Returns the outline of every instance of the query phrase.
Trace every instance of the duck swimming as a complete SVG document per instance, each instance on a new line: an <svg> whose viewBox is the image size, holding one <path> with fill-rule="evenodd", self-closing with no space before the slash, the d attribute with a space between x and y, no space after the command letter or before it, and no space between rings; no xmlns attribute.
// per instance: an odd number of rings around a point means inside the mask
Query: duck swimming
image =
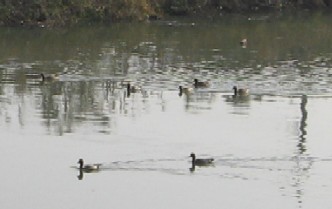
<svg viewBox="0 0 332 209"><path fill-rule="evenodd" d="M197 88L205 88L210 86L209 82L205 81L204 82L202 81L198 81L198 79L194 79L194 87Z"/></svg>
<svg viewBox="0 0 332 209"><path fill-rule="evenodd" d="M90 172L97 171L100 169L101 164L85 164L84 166L84 162L83 159L79 159L79 161L78 162L80 171Z"/></svg>
<svg viewBox="0 0 332 209"><path fill-rule="evenodd" d="M207 166L212 165L214 160L213 158L209 158L203 159L196 158L196 155L193 153L191 153L189 157L193 158L192 159L192 167L197 166Z"/></svg>

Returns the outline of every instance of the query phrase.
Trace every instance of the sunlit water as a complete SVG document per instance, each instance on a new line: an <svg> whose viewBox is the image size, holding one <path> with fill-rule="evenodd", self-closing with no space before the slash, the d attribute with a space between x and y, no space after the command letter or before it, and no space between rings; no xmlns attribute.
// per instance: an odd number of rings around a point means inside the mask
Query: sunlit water
<svg viewBox="0 0 332 209"><path fill-rule="evenodd" d="M13 209L30 208L239 208L327 208L331 206L332 178L331 130L332 118L332 73L331 69L332 29L329 16L306 14L300 17L290 16L231 17L218 20L191 24L192 20L179 20L175 22L159 22L143 24L121 24L108 27L96 26L52 30L0 28L0 138L1 166L0 207ZM192 87L194 78L210 81L210 88L196 89L189 94L179 95L178 86ZM199 157L214 157L214 164L207 167L192 167L189 156L192 151ZM77 162L80 157L88 163L102 163L100 171L91 173L79 172ZM233 97L233 85L250 88L250 97ZM60 73L59 81L41 82L40 73ZM128 93L126 83L141 87L136 93ZM244 37L248 39L248 47L242 48L238 42Z"/></svg>

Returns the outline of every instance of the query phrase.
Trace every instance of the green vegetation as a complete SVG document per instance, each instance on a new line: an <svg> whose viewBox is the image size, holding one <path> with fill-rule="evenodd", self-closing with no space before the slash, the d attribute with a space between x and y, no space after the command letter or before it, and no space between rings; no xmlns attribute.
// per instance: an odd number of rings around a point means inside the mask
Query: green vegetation
<svg viewBox="0 0 332 209"><path fill-rule="evenodd" d="M297 8L308 8L312 9L323 8L332 8L332 0L0 0L0 25L28 25L51 26L60 26L74 24L85 21L89 22L93 21L98 22L110 23L115 21L126 20L136 20L140 21L148 19L156 19L168 15L199 15L203 16L210 15L217 15L221 12L232 12L266 10Z"/></svg>

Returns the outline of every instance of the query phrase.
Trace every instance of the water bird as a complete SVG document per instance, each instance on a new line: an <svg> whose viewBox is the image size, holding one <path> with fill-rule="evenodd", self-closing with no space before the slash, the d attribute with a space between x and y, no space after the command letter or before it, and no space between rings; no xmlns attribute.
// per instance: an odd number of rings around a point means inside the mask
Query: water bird
<svg viewBox="0 0 332 209"><path fill-rule="evenodd" d="M189 95L193 92L193 88L191 88L179 86L179 96L182 96L183 93L188 96Z"/></svg>
<svg viewBox="0 0 332 209"><path fill-rule="evenodd" d="M78 162L80 171L90 172L97 171L100 169L101 164L84 164L84 163L83 159L79 159L79 161Z"/></svg>
<svg viewBox="0 0 332 209"><path fill-rule="evenodd" d="M194 79L194 87L197 88L205 88L210 86L209 82L205 81L198 81L198 79Z"/></svg>
<svg viewBox="0 0 332 209"><path fill-rule="evenodd" d="M54 81L59 79L59 76L56 74L52 74L46 75L42 73L39 75L41 75L42 81Z"/></svg>
<svg viewBox="0 0 332 209"><path fill-rule="evenodd" d="M249 94L249 89L243 88L238 89L237 86L235 86L233 87L234 93L235 98L237 96L248 96Z"/></svg>
<svg viewBox="0 0 332 209"><path fill-rule="evenodd" d="M203 159L196 158L196 155L193 153L191 153L189 157L193 158L192 159L192 167L194 168L196 166L207 166L212 165L214 160L213 158L209 158Z"/></svg>
<svg viewBox="0 0 332 209"><path fill-rule="evenodd" d="M245 38L241 40L240 43L240 44L242 48L246 48L247 46L247 39Z"/></svg>

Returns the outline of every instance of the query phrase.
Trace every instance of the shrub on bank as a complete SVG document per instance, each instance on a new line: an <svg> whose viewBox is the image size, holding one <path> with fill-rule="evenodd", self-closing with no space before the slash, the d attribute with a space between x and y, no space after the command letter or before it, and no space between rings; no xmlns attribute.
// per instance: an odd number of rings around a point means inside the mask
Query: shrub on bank
<svg viewBox="0 0 332 209"><path fill-rule="evenodd" d="M317 8L328 8L332 7L332 0L2 0L0 3L0 23L3 25L32 25L49 26L74 24L80 21L85 21L110 22L122 20L144 20L148 18L156 19L164 15L180 15L213 14L221 11L231 12L235 12L253 10L257 10L276 9L294 7L303 7L316 9Z"/></svg>

